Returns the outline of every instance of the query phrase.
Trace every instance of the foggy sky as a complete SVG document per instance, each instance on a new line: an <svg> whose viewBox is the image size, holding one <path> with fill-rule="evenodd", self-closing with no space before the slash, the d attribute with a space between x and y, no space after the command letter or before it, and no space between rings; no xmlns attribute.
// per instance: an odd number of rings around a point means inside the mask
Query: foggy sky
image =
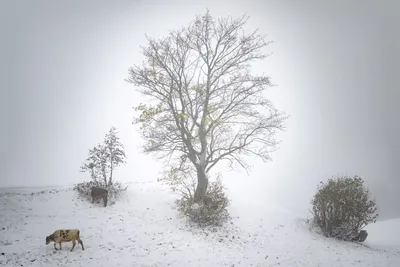
<svg viewBox="0 0 400 267"><path fill-rule="evenodd" d="M142 62L139 45L146 45L145 34L155 38L165 36L168 31L185 25L208 8L213 16L240 16L245 12L251 17L246 27L250 30L257 28L274 42L266 49L274 55L254 67L254 72L265 72L277 86L270 89L268 95L277 108L290 114L286 131L277 136L282 142L279 150L272 155L273 161L265 164L255 159L249 159L255 167L248 177L245 172L225 172L224 177L232 193L256 202L283 202L284 206L302 213L308 212L309 202L319 181L328 179L333 175L358 175L364 178L380 206L383 217L399 217L400 164L400 128L397 116L400 112L399 65L398 11L400 7L393 1L275 1L2 1L0 5L2 34L1 55L2 89L1 93L2 145L2 172L0 186L24 186L70 184L88 179L90 175L79 173L79 167L86 158L89 149L101 141L110 127L115 125L126 148L129 163L117 171L116 178L120 180L156 180L160 167L151 157L140 153L140 138L132 123L133 112L132 107L141 102L140 95L134 92L133 86L123 80L128 77L128 66Z"/></svg>

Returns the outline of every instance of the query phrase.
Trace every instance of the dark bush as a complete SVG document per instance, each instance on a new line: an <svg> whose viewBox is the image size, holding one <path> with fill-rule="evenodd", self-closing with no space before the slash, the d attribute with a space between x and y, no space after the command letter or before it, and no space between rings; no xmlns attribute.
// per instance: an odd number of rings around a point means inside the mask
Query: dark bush
<svg viewBox="0 0 400 267"><path fill-rule="evenodd" d="M214 226L220 226L230 218L227 208L229 204L229 200L225 193L225 189L222 184L221 179L218 177L217 179L209 184L206 195L204 198L202 203L194 203L193 199L193 195L189 194L184 194L181 199L177 200L178 209L181 213L181 214L186 216L194 223L201 227Z"/></svg>
<svg viewBox="0 0 400 267"><path fill-rule="evenodd" d="M164 173L163 177L158 179L158 181L163 183L170 187L175 192L179 193L180 197L176 202L180 214L190 219L190 221L201 227L210 226L221 226L223 222L227 221L230 217L227 208L229 201L225 193L225 189L222 184L220 175L217 175L216 179L209 183L205 197L201 203L194 203L194 196L197 184L197 174L192 166L183 164L179 168L175 167L172 167Z"/></svg>
<svg viewBox="0 0 400 267"><path fill-rule="evenodd" d="M331 237L346 241L360 241L360 233L364 242L366 237L364 232L359 231L370 222L376 222L378 215L375 201L370 198L370 193L364 186L363 180L356 175L354 178L348 177L330 178L327 183L321 182L315 195L311 202L313 215L313 223L321 229L323 235L327 237Z"/></svg>
<svg viewBox="0 0 400 267"><path fill-rule="evenodd" d="M97 186L95 182L91 181L87 182L84 182L76 184L74 186L73 190L77 191L80 198L91 202L92 201L91 196L91 189L93 186Z"/></svg>
<svg viewBox="0 0 400 267"><path fill-rule="evenodd" d="M114 204L123 191L126 191L128 186L124 186L119 182L115 182L111 185L109 186L105 186L104 183L98 182L91 181L87 182L84 182L76 184L73 189L78 192L79 197L84 200L91 202L92 202L91 193L91 188L94 186L106 189L108 190L108 202L110 205Z"/></svg>

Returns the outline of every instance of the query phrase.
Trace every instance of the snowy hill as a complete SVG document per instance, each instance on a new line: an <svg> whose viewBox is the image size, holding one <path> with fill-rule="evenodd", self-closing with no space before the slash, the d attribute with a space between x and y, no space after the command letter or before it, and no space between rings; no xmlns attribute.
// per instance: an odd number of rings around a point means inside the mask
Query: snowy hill
<svg viewBox="0 0 400 267"><path fill-rule="evenodd" d="M392 219L378 222L378 223L368 225L366 229L370 235L366 241L366 245L367 244L374 247L379 248L390 250L397 250L400 246L400 218Z"/></svg>
<svg viewBox="0 0 400 267"><path fill-rule="evenodd" d="M396 267L400 266L400 246L399 235L400 219L376 223L368 228L369 235L365 245L349 244L326 239L309 231L303 219L297 217L288 211L270 207L258 206L233 199L230 209L234 223L229 225L221 232L205 234L200 231L191 232L173 209L174 195L156 183L137 183L131 185L125 195L116 204L106 208L80 200L71 188L42 189L36 188L9 188L0 190L0 266L83 266L88 267L111 266L124 266L128 267L141 266L153 267L168 266L204 266L208 267L219 266L261 266L265 267L280 266L296 267L301 266L359 266ZM54 251L53 244L45 245L45 237L58 228L80 228L85 251L78 245L70 253L71 243L63 243L63 251Z"/></svg>

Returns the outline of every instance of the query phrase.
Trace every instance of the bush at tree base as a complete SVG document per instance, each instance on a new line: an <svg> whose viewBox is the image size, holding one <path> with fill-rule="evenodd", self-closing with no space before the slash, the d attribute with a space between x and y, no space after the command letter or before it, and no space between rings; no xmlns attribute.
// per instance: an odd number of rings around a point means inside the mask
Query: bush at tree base
<svg viewBox="0 0 400 267"><path fill-rule="evenodd" d="M109 186L105 186L104 183L92 181L88 181L90 182L84 182L76 184L73 189L77 191L80 198L81 198L90 202L92 202L91 191L92 186L103 188L107 190L108 190L108 203L112 205L113 204L114 204L117 199L123 191L126 191L128 186L124 186L119 182L115 182L111 185Z"/></svg>
<svg viewBox="0 0 400 267"><path fill-rule="evenodd" d="M220 226L230 218L227 208L230 202L227 196L226 197L225 189L222 184L220 177L219 177L214 181L209 183L206 194L202 202L203 203L194 203L192 194L184 194L180 199L176 201L178 208L181 214L188 217L190 221L201 227L214 226Z"/></svg>
<svg viewBox="0 0 400 267"><path fill-rule="evenodd" d="M197 174L191 165L183 164L178 167L172 166L170 169L164 170L163 177L156 180L166 185L174 192L179 193L180 199L176 200L177 209L183 217L189 218L189 222L201 227L212 226L220 226L230 218L227 208L229 204L229 199L225 193L225 189L221 180L221 174L217 174L216 179L212 182L209 176L209 182L205 196L202 203L194 203L194 195L196 191L197 183Z"/></svg>
<svg viewBox="0 0 400 267"><path fill-rule="evenodd" d="M360 177L356 176L352 178L345 176L329 179L327 183L321 182L315 195L311 202L312 206L313 219L313 223L321 229L323 235L327 237L331 237L346 241L364 241L366 237L365 234L362 239L359 238L361 229L371 222L375 222L378 216L377 211L376 202L370 198L369 190L364 187L364 182Z"/></svg>

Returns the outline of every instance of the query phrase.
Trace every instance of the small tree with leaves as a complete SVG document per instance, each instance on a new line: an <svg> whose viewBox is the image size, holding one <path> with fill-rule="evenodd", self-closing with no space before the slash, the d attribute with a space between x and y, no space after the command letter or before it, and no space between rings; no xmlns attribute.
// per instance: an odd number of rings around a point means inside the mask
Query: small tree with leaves
<svg viewBox="0 0 400 267"><path fill-rule="evenodd" d="M227 162L229 167L234 168L237 164L247 170L251 167L246 163L245 156L257 156L265 161L270 159L270 154L276 147L275 134L283 128L283 122L287 117L277 110L265 96L265 91L272 85L268 76L251 74L251 64L256 61L265 59L268 55L262 51L270 42L266 41L264 36L255 31L248 34L244 33L244 26L248 19L244 16L234 19L230 17L214 19L208 11L203 16L199 16L187 26L175 31L171 31L167 37L158 40L148 37L148 46L141 48L146 61L140 65L136 65L129 69L129 77L127 81L135 85L138 91L149 98L151 104L141 104L134 109L141 114L134 122L140 125L141 133L146 142L144 152L154 154L158 160L165 160L166 164L185 173L188 165L197 176L197 185L194 194L194 203L202 201L207 191L210 170L222 161Z"/></svg>
<svg viewBox="0 0 400 267"><path fill-rule="evenodd" d="M89 156L81 167L81 172L89 172L93 181L106 187L113 184L113 173L121 164L126 163L126 156L124 151L124 147L116 133L116 128L112 127L106 135L103 144L99 144L93 148L89 150Z"/></svg>
<svg viewBox="0 0 400 267"><path fill-rule="evenodd" d="M82 183L77 185L76 188L80 193L88 197L92 185L109 189L109 196L113 197L120 191L125 190L120 183L115 183L114 178L114 171L122 164L126 163L126 156L124 151L124 147L117 135L116 128L112 127L106 135L103 143L96 146L89 150L89 156L81 167L81 172L89 172L91 176L92 182L88 183Z"/></svg>
<svg viewBox="0 0 400 267"><path fill-rule="evenodd" d="M314 218L314 223L322 230L322 234L328 237L333 237L338 239L347 241L354 240L359 234L361 229L371 222L375 222L378 216L376 204L375 200L371 199L369 190L365 188L363 179L357 176L352 178L345 176L346 177L330 178L327 183L321 182L317 192L312 200L312 211Z"/></svg>

